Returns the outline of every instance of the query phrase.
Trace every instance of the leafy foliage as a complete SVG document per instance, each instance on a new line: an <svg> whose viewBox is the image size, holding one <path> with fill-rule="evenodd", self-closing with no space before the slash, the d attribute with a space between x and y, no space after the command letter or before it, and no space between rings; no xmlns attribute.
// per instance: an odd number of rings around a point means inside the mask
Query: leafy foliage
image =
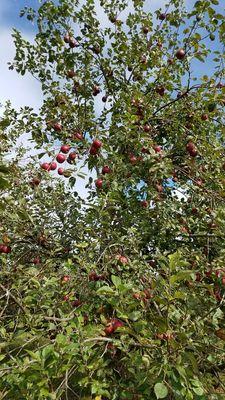
<svg viewBox="0 0 225 400"><path fill-rule="evenodd" d="M17 54L9 67L21 74L30 73L39 80L43 91L43 104L37 115L28 105L17 112L7 103L0 124L1 147L0 164L1 215L0 274L0 361L0 398L9 400L70 399L120 400L155 399L193 400L222 399L224 395L224 300L225 296L224 241L225 162L224 157L224 54L225 22L217 0L199 1L188 11L181 0L170 0L164 10L151 11L148 3L141 0L102 0L99 6L105 21L101 22L94 1L43 1L37 11L26 7L20 14L35 23L37 31L34 43L27 42L17 30L12 31ZM78 193L77 178L86 178L87 195L82 198ZM32 148L28 155L27 145L18 145L18 139L25 138Z"/></svg>

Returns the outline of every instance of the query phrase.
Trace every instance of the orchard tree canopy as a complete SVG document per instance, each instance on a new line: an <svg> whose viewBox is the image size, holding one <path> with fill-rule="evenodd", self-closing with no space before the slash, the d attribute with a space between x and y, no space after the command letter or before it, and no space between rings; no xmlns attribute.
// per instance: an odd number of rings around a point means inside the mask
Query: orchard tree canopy
<svg viewBox="0 0 225 400"><path fill-rule="evenodd" d="M0 209L1 213L0 232L0 399L11 400L92 400L170 400L213 400L225 398L225 316L225 133L224 122L225 84L224 73L225 15L218 0L187 1L171 0L155 11L150 0L57 0L40 0L37 9L24 8L20 15L35 25L36 35L33 42L26 41L18 30L13 30L15 57L8 66L22 75L29 73L41 83L44 101L38 113L28 105L16 111L8 102L0 122ZM83 177L86 193L82 197L76 180Z"/></svg>

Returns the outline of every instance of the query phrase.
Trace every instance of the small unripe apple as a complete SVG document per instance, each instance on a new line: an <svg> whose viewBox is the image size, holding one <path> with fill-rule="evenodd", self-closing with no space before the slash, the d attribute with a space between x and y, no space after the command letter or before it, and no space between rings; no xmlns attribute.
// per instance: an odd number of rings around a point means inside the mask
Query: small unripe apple
<svg viewBox="0 0 225 400"><path fill-rule="evenodd" d="M69 159L72 161L76 159L77 155L76 152L71 152L69 155Z"/></svg>
<svg viewBox="0 0 225 400"><path fill-rule="evenodd" d="M102 169L102 174L107 174L111 173L111 171L110 167L106 165L106 167L105 165Z"/></svg>
<svg viewBox="0 0 225 400"><path fill-rule="evenodd" d="M57 123L53 124L53 129L58 132L60 132L62 129L62 125L60 123Z"/></svg>
<svg viewBox="0 0 225 400"><path fill-rule="evenodd" d="M42 164L41 163L41 168L46 171L49 171L50 169L50 164L46 162Z"/></svg>
<svg viewBox="0 0 225 400"><path fill-rule="evenodd" d="M96 188L101 189L103 186L103 180L100 178L98 178L95 182L95 184Z"/></svg>
<svg viewBox="0 0 225 400"><path fill-rule="evenodd" d="M63 154L58 154L56 157L56 159L58 163L62 163L66 160L66 156Z"/></svg>
<svg viewBox="0 0 225 400"><path fill-rule="evenodd" d="M102 142L100 140L96 139L94 141L93 139L92 145L94 148L99 149L102 147Z"/></svg>
<svg viewBox="0 0 225 400"><path fill-rule="evenodd" d="M58 168L58 173L59 175L63 175L64 173L64 169L62 168Z"/></svg>
<svg viewBox="0 0 225 400"><path fill-rule="evenodd" d="M56 170L57 168L57 163L55 162L51 162L50 165L50 170Z"/></svg>
<svg viewBox="0 0 225 400"><path fill-rule="evenodd" d="M184 49L181 48L177 50L176 54L176 58L180 60L183 60L184 59L186 54Z"/></svg>

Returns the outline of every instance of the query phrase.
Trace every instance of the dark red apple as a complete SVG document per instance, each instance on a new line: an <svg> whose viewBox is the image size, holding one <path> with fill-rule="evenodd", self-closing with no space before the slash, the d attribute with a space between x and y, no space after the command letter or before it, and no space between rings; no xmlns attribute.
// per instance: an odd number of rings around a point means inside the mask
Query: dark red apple
<svg viewBox="0 0 225 400"><path fill-rule="evenodd" d="M160 153L162 149L161 150L161 146L157 145L153 145L153 149L154 149L156 153Z"/></svg>
<svg viewBox="0 0 225 400"><path fill-rule="evenodd" d="M146 123L143 127L144 132L148 133L149 132L151 131L151 126L147 124Z"/></svg>
<svg viewBox="0 0 225 400"><path fill-rule="evenodd" d="M183 60L184 59L186 54L184 49L181 48L177 50L176 54L176 58L180 60Z"/></svg>
<svg viewBox="0 0 225 400"><path fill-rule="evenodd" d="M79 132L75 132L73 136L75 140L76 139L81 140L81 142L84 138L81 132L77 131Z"/></svg>
<svg viewBox="0 0 225 400"><path fill-rule="evenodd" d="M76 159L77 155L76 152L71 152L69 155L69 159L72 161Z"/></svg>
<svg viewBox="0 0 225 400"><path fill-rule="evenodd" d="M95 182L95 186L99 189L101 189L103 186L103 180L100 178L98 178Z"/></svg>
<svg viewBox="0 0 225 400"><path fill-rule="evenodd" d="M190 156L195 157L196 157L198 153L196 147L194 143L190 141L186 146L186 148Z"/></svg>
<svg viewBox="0 0 225 400"><path fill-rule="evenodd" d="M66 156L63 154L58 154L56 157L56 159L58 163L62 163L66 160Z"/></svg>
<svg viewBox="0 0 225 400"><path fill-rule="evenodd" d="M144 34L148 34L149 30L150 29L146 26L145 25L142 29L142 30Z"/></svg>
<svg viewBox="0 0 225 400"><path fill-rule="evenodd" d="M57 163L55 162L51 162L50 165L50 170L56 170L57 168Z"/></svg>
<svg viewBox="0 0 225 400"><path fill-rule="evenodd" d="M70 148L70 146L68 145L62 145L60 149L61 152L65 154L67 154L69 152Z"/></svg>
<svg viewBox="0 0 225 400"><path fill-rule="evenodd" d="M57 123L53 124L53 129L58 132L60 132L62 129L62 125L60 123Z"/></svg>
<svg viewBox="0 0 225 400"><path fill-rule="evenodd" d="M69 43L70 39L69 33L68 35L67 33L64 37L64 41L65 43Z"/></svg>
<svg viewBox="0 0 225 400"><path fill-rule="evenodd" d="M129 160L132 165L135 165L136 164L138 160L136 156L134 155L130 155Z"/></svg>
<svg viewBox="0 0 225 400"><path fill-rule="evenodd" d="M164 20L167 18L167 14L165 13L161 13L159 16L159 20L163 21Z"/></svg>
<svg viewBox="0 0 225 400"><path fill-rule="evenodd" d="M42 164L41 163L41 168L46 171L49 171L50 169L50 164L46 162Z"/></svg>
<svg viewBox="0 0 225 400"><path fill-rule="evenodd" d="M74 48L79 46L78 42L73 38L70 38L69 40L69 44L70 48Z"/></svg>
<svg viewBox="0 0 225 400"><path fill-rule="evenodd" d="M61 175L65 174L64 173L64 169L63 168L59 168L58 170L58 174Z"/></svg>
<svg viewBox="0 0 225 400"><path fill-rule="evenodd" d="M95 85L93 88L93 92L92 92L94 96L97 96L99 94L101 90L99 86Z"/></svg>
<svg viewBox="0 0 225 400"><path fill-rule="evenodd" d="M207 121L209 119L208 114L202 114L201 118L203 121Z"/></svg>
<svg viewBox="0 0 225 400"><path fill-rule="evenodd" d="M107 100L107 96L106 95L102 97L102 102L104 102L104 104Z"/></svg>
<svg viewBox="0 0 225 400"><path fill-rule="evenodd" d="M143 208L147 208L148 206L148 201L147 200L143 200L141 201L141 205Z"/></svg>
<svg viewBox="0 0 225 400"><path fill-rule="evenodd" d="M93 141L92 146L97 149L100 149L102 146L102 142L100 140L96 139L94 140Z"/></svg>
<svg viewBox="0 0 225 400"><path fill-rule="evenodd" d="M11 253L11 247L7 245L3 244L1 246L1 250L0 250L2 253L7 254Z"/></svg>
<svg viewBox="0 0 225 400"><path fill-rule="evenodd" d="M32 186L38 186L40 184L41 180L39 178L35 177L34 177L31 182L30 182Z"/></svg>
<svg viewBox="0 0 225 400"><path fill-rule="evenodd" d="M36 266L37 265L41 263L40 257L38 256L34 258L33 262Z"/></svg>
<svg viewBox="0 0 225 400"><path fill-rule="evenodd" d="M165 87L161 86L156 88L156 92L161 96L164 96L165 92Z"/></svg>
<svg viewBox="0 0 225 400"><path fill-rule="evenodd" d="M98 148L97 148L92 145L89 151L90 154L93 155L97 155L98 153Z"/></svg>
<svg viewBox="0 0 225 400"><path fill-rule="evenodd" d="M98 281L99 280L98 277L97 273L94 271L92 271L90 272L88 278L89 276L89 281Z"/></svg>
<svg viewBox="0 0 225 400"><path fill-rule="evenodd" d="M104 332L108 335L112 334L114 332L114 328L112 324L109 324L104 330Z"/></svg>
<svg viewBox="0 0 225 400"><path fill-rule="evenodd" d="M71 279L72 278L68 275L64 275L61 280L62 283L66 283L70 281Z"/></svg>
<svg viewBox="0 0 225 400"><path fill-rule="evenodd" d="M111 171L110 167L106 165L106 167L105 165L102 169L102 174L107 174L111 173Z"/></svg>
<svg viewBox="0 0 225 400"><path fill-rule="evenodd" d="M79 307L82 303L81 300L77 299L78 300L75 300L72 302L72 306L75 308Z"/></svg>
<svg viewBox="0 0 225 400"><path fill-rule="evenodd" d="M67 77L69 78L73 78L77 75L76 74L74 70L68 70L67 73Z"/></svg>
<svg viewBox="0 0 225 400"><path fill-rule="evenodd" d="M119 328L124 326L124 323L118 319L117 318L113 318L111 321L111 323L114 329L114 331L118 329Z"/></svg>

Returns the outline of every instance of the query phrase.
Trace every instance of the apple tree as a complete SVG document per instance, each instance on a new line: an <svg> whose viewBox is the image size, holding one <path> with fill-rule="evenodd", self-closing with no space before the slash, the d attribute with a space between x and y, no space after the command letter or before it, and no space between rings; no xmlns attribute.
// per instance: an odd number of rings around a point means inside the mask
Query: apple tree
<svg viewBox="0 0 225 400"><path fill-rule="evenodd" d="M224 240L225 218L225 194L224 107L225 103L224 58L225 26L223 10L218 0L204 0L186 5L181 0L170 0L154 11L150 2L142 0L84 0L41 1L38 9L24 8L20 17L27 18L37 27L33 44L24 39L18 30L13 31L16 54L9 67L22 75L29 73L39 81L43 91L43 103L38 114L28 106L16 112L8 102L0 124L1 145L0 166L1 214L0 349L0 394L2 399L29 400L49 399L142 400L146 399L194 400L221 399L225 397L224 352L225 330L224 306L225 292ZM33 147L28 155L27 144L18 146L24 133ZM85 196L78 191L77 181L84 176Z"/></svg>

